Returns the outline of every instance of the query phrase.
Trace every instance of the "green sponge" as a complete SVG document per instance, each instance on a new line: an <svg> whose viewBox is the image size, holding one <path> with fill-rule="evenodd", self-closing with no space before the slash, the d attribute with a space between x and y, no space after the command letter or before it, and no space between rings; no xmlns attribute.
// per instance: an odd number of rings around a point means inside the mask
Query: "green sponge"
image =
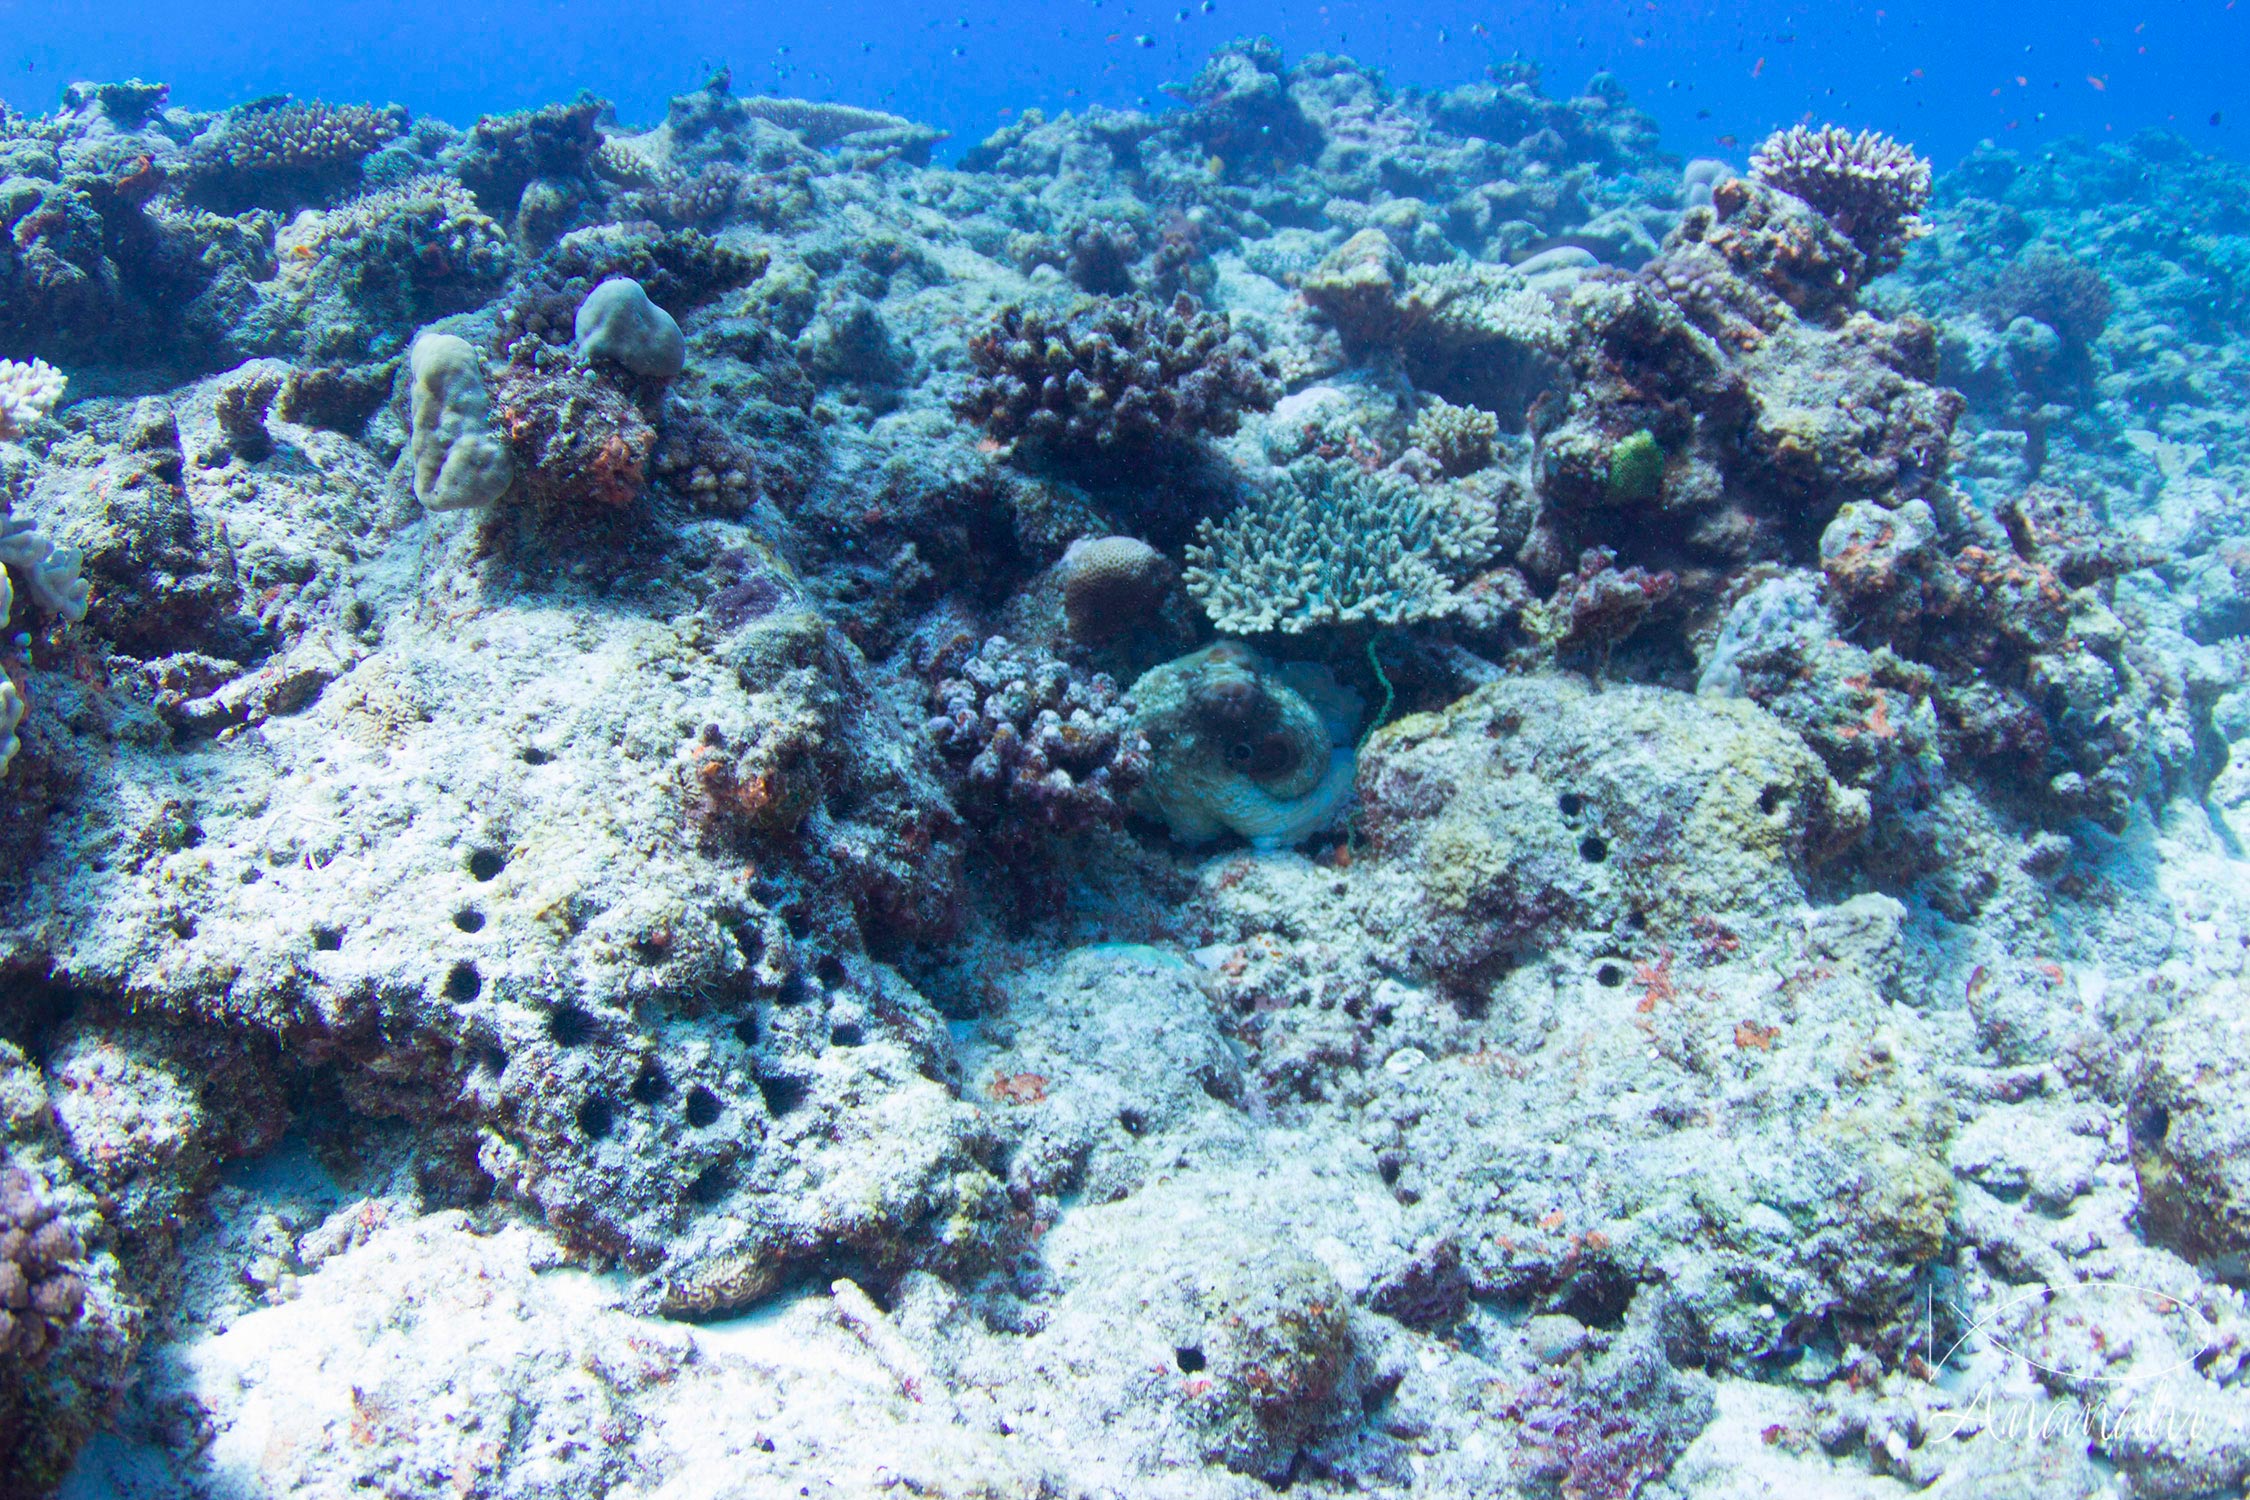
<svg viewBox="0 0 2250 1500"><path fill-rule="evenodd" d="M1641 428L1612 447L1609 464L1608 489L1610 502L1619 504L1653 499L1661 492L1665 453L1653 433Z"/></svg>

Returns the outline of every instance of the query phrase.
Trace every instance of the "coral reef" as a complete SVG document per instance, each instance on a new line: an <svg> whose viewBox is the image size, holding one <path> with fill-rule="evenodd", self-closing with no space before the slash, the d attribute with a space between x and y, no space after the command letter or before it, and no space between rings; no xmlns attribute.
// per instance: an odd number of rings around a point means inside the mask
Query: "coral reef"
<svg viewBox="0 0 2250 1500"><path fill-rule="evenodd" d="M1741 163L1671 158L1613 77L1555 95L1517 58L1456 89L1398 89L1353 61L1243 40L1188 68L1170 109L1025 111L947 164L928 129L859 103L737 95L723 73L639 123L589 95L454 126L371 106L266 100L210 115L145 82L71 86L51 116L0 118L0 758L0 1490L14 1493L921 1494L1504 1495L2214 1494L2250 1474L2241 991L2250 967L2250 438L2250 174L2169 136L1976 154L1943 178L1892 139L1804 122ZM2195 1416L2197 1435L2088 1424L2122 1388ZM2069 1437L2028 1452L1989 1402Z"/></svg>

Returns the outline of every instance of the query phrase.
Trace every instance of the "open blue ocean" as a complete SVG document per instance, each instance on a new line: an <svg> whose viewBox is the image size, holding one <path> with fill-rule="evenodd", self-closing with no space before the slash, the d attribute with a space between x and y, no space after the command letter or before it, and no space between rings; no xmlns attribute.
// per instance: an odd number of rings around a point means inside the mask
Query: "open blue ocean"
<svg viewBox="0 0 2250 1500"><path fill-rule="evenodd" d="M997 7L905 3L628 5L609 3L458 5L342 0L288 26L241 8L93 0L8 0L0 49L0 98L17 111L42 112L72 79L135 76L170 82L180 104L213 109L280 92L399 104L458 123L591 90L613 102L625 120L654 118L670 94L725 66L743 88L874 105L950 130L956 152L1027 108L1158 107L1213 47L1238 36L1269 34L1290 54L1348 54L1403 88L1444 88L1475 79L1501 58L1531 59L1551 86L1569 89L1606 70L1662 125L1668 148L1687 155L1746 151L1766 130L1810 117L1887 129L1949 164L1982 139L2038 144L2064 133L2112 137L2155 125L2179 130L2204 149L2236 151L2250 111L2242 59L2250 55L2250 14L2225 0L2124 7L2093 3L1960 5L1911 0L1880 6L1625 0L1601 4L1273 4L1252 0L1069 0Z"/></svg>

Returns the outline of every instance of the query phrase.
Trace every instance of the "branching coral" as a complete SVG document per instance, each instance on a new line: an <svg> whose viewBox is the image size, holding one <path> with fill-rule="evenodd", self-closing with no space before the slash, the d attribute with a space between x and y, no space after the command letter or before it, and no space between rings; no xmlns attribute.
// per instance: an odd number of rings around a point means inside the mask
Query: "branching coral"
<svg viewBox="0 0 2250 1500"><path fill-rule="evenodd" d="M1146 775L1148 749L1116 687L1107 675L1083 676L1047 653L994 636L936 688L929 727L955 776L957 801L963 814L1009 845L1028 846L1047 836L1121 823L1126 800Z"/></svg>
<svg viewBox="0 0 2250 1500"><path fill-rule="evenodd" d="M743 113L796 134L809 145L823 147L852 137L869 136L898 141L918 140L926 147L944 138L944 133L894 114L847 104L753 95L740 101Z"/></svg>
<svg viewBox="0 0 2250 1500"><path fill-rule="evenodd" d="M1203 523L1185 575L1188 590L1225 634L1298 633L1321 626L1366 622L1392 626L1444 615L1458 606L1457 583L1492 550L1496 537L1495 517L1466 493L1446 486L1426 486L1394 473L1370 473L1349 462L1311 458L1283 470L1281 480L1222 519Z"/></svg>
<svg viewBox="0 0 2250 1500"><path fill-rule="evenodd" d="M1493 413L1473 407L1455 405L1434 397L1417 416L1408 433L1408 444L1431 457L1447 475L1459 477L1486 467L1493 461L1493 444L1498 432L1498 419Z"/></svg>
<svg viewBox="0 0 2250 1500"><path fill-rule="evenodd" d="M314 101L303 104L285 102L249 105L231 114L223 124L197 138L188 155L188 174L201 178L271 177L300 173L315 173L355 166L364 156L398 135L404 124L403 111L359 105L340 106Z"/></svg>
<svg viewBox="0 0 2250 1500"><path fill-rule="evenodd" d="M1837 227L1868 257L1872 274L1897 268L1907 242L1924 231L1919 214L1929 199L1932 183L1930 163L1890 136L1867 129L1855 134L1835 125L1812 129L1799 125L1770 135L1751 157L1752 179L1801 199Z"/></svg>
<svg viewBox="0 0 2250 1500"><path fill-rule="evenodd" d="M1281 393L1273 365L1236 335L1225 315L1207 314L1184 293L1166 308L1137 297L1089 302L1065 320L1011 306L968 346L976 374L956 408L1002 440L1020 439L1052 459L1129 461L1208 433L1230 435L1245 410L1268 410Z"/></svg>
<svg viewBox="0 0 2250 1500"><path fill-rule="evenodd" d="M16 438L47 414L59 400L67 384L67 378L43 360L35 358L28 363L0 359L0 439Z"/></svg>
<svg viewBox="0 0 2250 1500"><path fill-rule="evenodd" d="M84 1284L67 1266L84 1254L77 1238L28 1172L11 1164L0 1165L0 1362L35 1362L47 1355L82 1311Z"/></svg>

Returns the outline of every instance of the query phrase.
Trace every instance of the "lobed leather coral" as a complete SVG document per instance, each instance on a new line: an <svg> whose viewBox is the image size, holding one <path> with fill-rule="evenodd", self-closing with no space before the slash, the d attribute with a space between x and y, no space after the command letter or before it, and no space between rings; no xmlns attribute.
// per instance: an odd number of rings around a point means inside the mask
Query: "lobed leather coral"
<svg viewBox="0 0 2250 1500"><path fill-rule="evenodd" d="M1243 412L1269 410L1281 394L1275 366L1234 333L1226 315L1206 313L1184 292L1166 308L1140 297L1096 299L1063 318L1011 306L968 344L975 374L955 408L1003 441L1020 440L1050 459L1123 463L1173 448L1207 433L1224 436L1235 432Z"/></svg>

